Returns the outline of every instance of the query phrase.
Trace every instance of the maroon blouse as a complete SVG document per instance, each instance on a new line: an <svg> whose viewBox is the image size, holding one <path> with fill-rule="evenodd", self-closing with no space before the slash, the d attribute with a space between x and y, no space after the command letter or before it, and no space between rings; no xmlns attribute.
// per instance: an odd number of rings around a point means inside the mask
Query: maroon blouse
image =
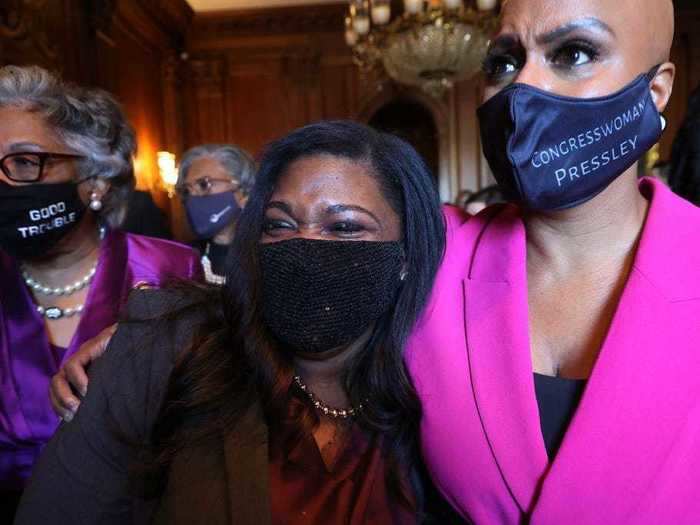
<svg viewBox="0 0 700 525"><path fill-rule="evenodd" d="M368 439L357 425L352 426L345 445L331 469L327 468L313 436L307 435L297 444L285 459L280 441L271 436L269 476L273 525L317 525L339 524L353 525L388 524L415 525L415 515L403 507L388 494L385 482L385 464L377 436Z"/></svg>

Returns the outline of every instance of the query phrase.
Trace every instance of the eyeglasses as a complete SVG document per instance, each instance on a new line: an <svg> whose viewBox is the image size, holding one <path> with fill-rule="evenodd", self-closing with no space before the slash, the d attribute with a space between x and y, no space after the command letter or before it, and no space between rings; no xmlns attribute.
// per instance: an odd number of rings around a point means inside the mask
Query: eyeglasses
<svg viewBox="0 0 700 525"><path fill-rule="evenodd" d="M41 152L18 152L9 154L0 159L0 169L7 178L13 182L28 183L40 181L44 173L44 168L47 163L56 160L73 160L85 158L81 155L72 154Z"/></svg>
<svg viewBox="0 0 700 525"><path fill-rule="evenodd" d="M240 187L233 179L214 178L206 176L197 179L192 182L179 184L176 188L177 193L184 199L185 199L193 195L196 196L202 196L207 195L213 192L216 193L220 190L223 191L227 189L225 186L233 186L232 190L234 193L239 191Z"/></svg>

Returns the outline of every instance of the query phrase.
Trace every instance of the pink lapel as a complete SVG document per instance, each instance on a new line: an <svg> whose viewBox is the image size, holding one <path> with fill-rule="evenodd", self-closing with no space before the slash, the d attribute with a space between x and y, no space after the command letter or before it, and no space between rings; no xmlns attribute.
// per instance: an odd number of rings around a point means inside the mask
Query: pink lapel
<svg viewBox="0 0 700 525"><path fill-rule="evenodd" d="M548 463L540 428L538 410L535 395L529 346L525 238L524 226L517 215L517 209L510 207L498 214L485 228L474 250L474 255L468 277L464 281L464 289L466 310L465 325L469 363L474 394L480 417L488 442L505 482L523 512L528 512L536 498L539 480L547 468Z"/></svg>
<svg viewBox="0 0 700 525"><path fill-rule="evenodd" d="M658 183L645 181L640 188L652 201L634 265L610 329L580 404L543 486L541 495L532 515L532 524L566 523L574 515L581 524L606 522L619 524L700 523L700 504L696 498L682 495L700 482L700 454L696 451L700 437L700 345L700 249L698 243L700 228L700 211L676 197Z"/></svg>

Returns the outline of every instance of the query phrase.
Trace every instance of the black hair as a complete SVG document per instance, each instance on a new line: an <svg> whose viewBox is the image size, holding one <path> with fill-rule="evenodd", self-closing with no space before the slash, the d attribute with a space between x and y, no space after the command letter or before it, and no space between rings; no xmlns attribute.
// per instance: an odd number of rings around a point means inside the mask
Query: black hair
<svg viewBox="0 0 700 525"><path fill-rule="evenodd" d="M688 106L688 110L684 121L673 143L669 181L669 185L675 193L699 206L700 204L700 85L691 95Z"/></svg>
<svg viewBox="0 0 700 525"><path fill-rule="evenodd" d="M251 403L260 402L270 431L293 430L292 436L311 431L318 422L318 416L308 402L295 395L292 386L293 369L290 357L277 349L262 322L258 254L266 207L278 181L294 161L315 155L329 155L364 163L379 183L382 193L401 219L403 244L407 273L391 310L377 323L366 349L358 354L347 371L345 385L352 404L366 406L356 421L366 431L380 433L387 461L387 486L401 503L421 505L421 488L418 474L419 454L418 439L421 407L403 361L405 343L428 298L444 249L444 224L434 180L422 160L412 147L397 137L379 132L361 124L345 121L329 121L308 125L295 131L268 146L263 155L254 186L237 225L237 233L229 254L226 285L219 292L191 285L211 312L210 321L202 326L191 348L178 363L171 377L167 395L152 436L157 468L163 476L178 449L232 427Z"/></svg>

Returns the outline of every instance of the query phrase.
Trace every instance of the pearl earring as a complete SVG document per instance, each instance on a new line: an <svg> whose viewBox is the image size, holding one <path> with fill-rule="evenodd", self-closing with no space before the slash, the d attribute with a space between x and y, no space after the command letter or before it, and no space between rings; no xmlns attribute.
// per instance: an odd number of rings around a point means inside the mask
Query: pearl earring
<svg viewBox="0 0 700 525"><path fill-rule="evenodd" d="M89 206L92 211L97 212L101 210L103 206L102 202L97 193L93 192L90 197L90 201Z"/></svg>
<svg viewBox="0 0 700 525"><path fill-rule="evenodd" d="M661 124L662 130L663 132L666 128L667 124L666 118L662 115L660 115Z"/></svg>
<svg viewBox="0 0 700 525"><path fill-rule="evenodd" d="M400 273L400 281L404 281L406 278L408 273L407 270L402 270Z"/></svg>

